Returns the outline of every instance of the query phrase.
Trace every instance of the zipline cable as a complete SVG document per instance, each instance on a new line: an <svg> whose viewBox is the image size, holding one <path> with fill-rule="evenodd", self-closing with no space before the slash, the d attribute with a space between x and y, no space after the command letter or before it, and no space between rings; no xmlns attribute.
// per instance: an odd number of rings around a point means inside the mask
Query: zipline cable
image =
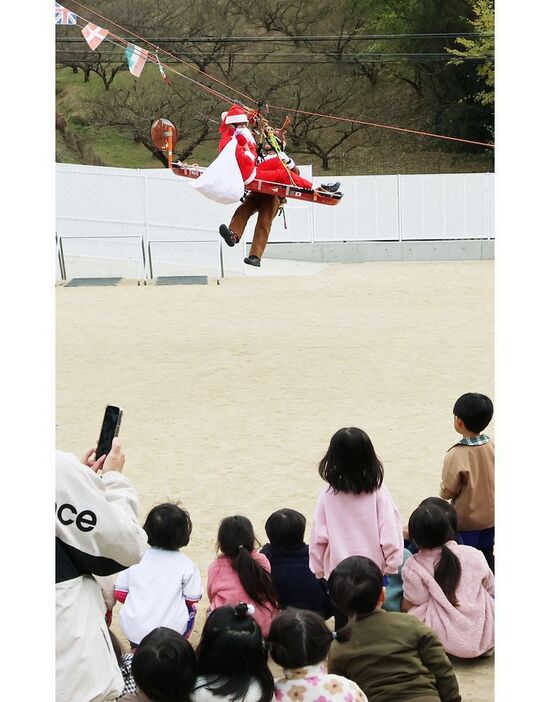
<svg viewBox="0 0 550 702"><path fill-rule="evenodd" d="M270 109L282 112L289 112L328 119L334 121L386 129L395 131L451 141L476 145L494 149L494 143L483 142L433 133L421 130L417 130L350 118L334 115L284 107L270 104ZM211 76L197 67L184 61L166 50L154 45L146 39L122 26L76 0L70 1L85 9L154 48L156 52L160 51L203 75L210 80L220 84L251 102L256 105L254 98ZM214 95L220 97L228 103L233 102L228 97L201 83L181 74L158 60L158 64L188 80ZM128 41L110 32L112 36L124 44L129 45ZM154 59L147 56L147 60L157 64L158 58ZM246 108L252 112L252 108Z"/></svg>

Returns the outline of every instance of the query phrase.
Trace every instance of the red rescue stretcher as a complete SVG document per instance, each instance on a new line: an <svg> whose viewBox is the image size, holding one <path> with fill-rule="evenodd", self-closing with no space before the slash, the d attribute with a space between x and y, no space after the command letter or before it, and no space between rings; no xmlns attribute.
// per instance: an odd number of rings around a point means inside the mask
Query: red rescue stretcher
<svg viewBox="0 0 550 702"><path fill-rule="evenodd" d="M246 191L258 192L283 198L292 198L314 203L334 206L338 204L344 195L339 192L335 193L321 192L305 188L262 180L254 179L245 186ZM204 167L182 163L171 163L170 168L175 175L196 179L206 170Z"/></svg>

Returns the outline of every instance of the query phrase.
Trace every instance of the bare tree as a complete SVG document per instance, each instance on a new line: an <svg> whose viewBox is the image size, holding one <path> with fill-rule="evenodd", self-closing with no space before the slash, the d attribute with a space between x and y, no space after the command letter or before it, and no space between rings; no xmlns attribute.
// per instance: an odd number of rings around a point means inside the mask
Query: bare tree
<svg viewBox="0 0 550 702"><path fill-rule="evenodd" d="M160 117L168 118L174 123L178 131L179 139L175 151L176 156L184 160L188 158L198 146L209 139L216 140L217 136L213 128L214 124L209 117L216 103L210 98L198 97L188 88L182 88L178 95L159 81L159 84L144 86L136 83L132 89L121 89L104 95L103 99L89 104L95 125L102 126L116 126L130 133L134 141L141 143L157 158L167 166L166 156L152 143L150 131L153 121Z"/></svg>

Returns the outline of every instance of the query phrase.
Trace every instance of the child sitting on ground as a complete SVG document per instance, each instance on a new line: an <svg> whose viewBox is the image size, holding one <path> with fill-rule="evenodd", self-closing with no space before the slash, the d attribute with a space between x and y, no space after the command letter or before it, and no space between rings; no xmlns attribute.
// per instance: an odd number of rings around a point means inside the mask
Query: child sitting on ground
<svg viewBox="0 0 550 702"><path fill-rule="evenodd" d="M192 528L192 524L189 514L175 504L165 503L155 507L149 512L143 527L147 535L150 549L146 551L140 563L120 573L115 583L115 598L123 604L119 619L119 625L133 649L153 629L160 626L171 628L188 638L191 633L195 615L196 603L202 598L202 588L199 570L193 561L178 550L188 544Z"/></svg>
<svg viewBox="0 0 550 702"><path fill-rule="evenodd" d="M283 668L284 676L275 681L275 694L277 702L317 702L324 700L347 702L366 702L367 698L361 689L354 682L338 675L327 673L325 662L334 636L319 615L311 611L289 608L277 615L273 621L267 641L272 660Z"/></svg>
<svg viewBox="0 0 550 702"><path fill-rule="evenodd" d="M284 508L276 511L266 520L265 529L269 542L259 551L267 557L271 565L271 576L277 595L278 602L281 608L292 607L314 611L326 619L332 617L332 609L328 595L326 580L316 579L309 567L309 547L304 542L306 520L305 516L296 510Z"/></svg>
<svg viewBox="0 0 550 702"><path fill-rule="evenodd" d="M410 615L396 612L387 612L381 609L384 598L382 571L372 559L360 556L345 558L333 571L328 580L329 592L334 605L348 616L348 626L338 631L328 657L328 671L355 681L371 702L437 702L460 702L461 698L453 668L442 646L430 629Z"/></svg>
<svg viewBox="0 0 550 702"><path fill-rule="evenodd" d="M404 597L402 607L433 630L449 654L464 658L473 658L487 653L494 647L494 576L482 554L471 546L459 545L453 540L454 532L445 510L438 505L423 503L412 513L409 522L409 535L420 551L408 560L403 569Z"/></svg>
<svg viewBox="0 0 550 702"><path fill-rule="evenodd" d="M487 427L493 416L493 404L489 397L478 393L467 393L458 398L453 408L455 431L464 437L448 450L444 461L440 494L442 498L451 500L457 512L459 534L464 544L475 547L483 552L490 567L494 573L494 445L490 438L481 432Z"/></svg>
<svg viewBox="0 0 550 702"><path fill-rule="evenodd" d="M243 602L235 606L224 606L215 610L207 617L197 650L198 676L191 702L269 702L273 700L274 687L273 676L268 667L266 647L259 626L250 613L254 607Z"/></svg>
<svg viewBox="0 0 550 702"><path fill-rule="evenodd" d="M253 525L248 518L240 515L223 518L218 531L217 549L220 555L210 564L208 571L207 591L211 610L229 604L247 602L254 605L254 618L260 626L263 635L267 636L272 619L278 609L277 597L271 578L269 560L255 548L259 543L254 533Z"/></svg>
<svg viewBox="0 0 550 702"><path fill-rule="evenodd" d="M133 677L138 688L135 693L129 693L120 698L118 702L191 702L191 693L197 677L197 664L195 652L189 642L172 629L159 626L144 637L134 653L131 666Z"/></svg>
<svg viewBox="0 0 550 702"><path fill-rule="evenodd" d="M451 538L459 544L463 543L458 532L457 514L454 506L447 501L439 497L431 496L423 500L418 506L431 505L440 509L444 512L447 517L452 534ZM412 554L418 553L418 547L410 540L408 525L403 527L405 550L407 550Z"/></svg>

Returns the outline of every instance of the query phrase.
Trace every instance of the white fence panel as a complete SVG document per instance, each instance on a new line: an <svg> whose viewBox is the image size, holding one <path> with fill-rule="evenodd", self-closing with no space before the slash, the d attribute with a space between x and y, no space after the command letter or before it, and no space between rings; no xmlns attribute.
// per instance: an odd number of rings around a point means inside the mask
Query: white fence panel
<svg viewBox="0 0 550 702"><path fill-rule="evenodd" d="M353 240L356 238L355 207L356 200L355 187L355 178L351 176L331 177L330 180L339 180L344 197L338 205L334 206L321 205L317 204L313 205L314 209L314 242ZM317 188L326 178L315 177L313 182Z"/></svg>
<svg viewBox="0 0 550 702"><path fill-rule="evenodd" d="M143 223L145 218L145 204L142 194L141 179L138 170L57 164L56 205L57 217L64 218L121 222L136 222Z"/></svg>
<svg viewBox="0 0 550 702"><path fill-rule="evenodd" d="M190 270L195 274L217 275L221 273L244 274L245 243L252 240L255 217L249 223L239 246L231 248L222 245L223 262L219 260L219 224L229 222L237 204L221 205L205 198L190 187L188 179L177 177L166 169L139 170L57 164L57 235L63 241L64 253L71 260L65 265L67 276L107 275L106 270L127 271L136 276L136 267L142 266L143 248L149 265L149 251L155 276ZM269 242L396 241L493 238L493 213L494 189L494 174L439 174L434 175L382 176L332 176L329 180L340 180L344 197L338 205L333 207L289 199L285 208L287 228L282 217L276 217ZM306 177L311 177L311 166L300 168ZM317 187L326 177L314 177L313 182ZM86 274L86 258L89 262Z"/></svg>
<svg viewBox="0 0 550 702"><path fill-rule="evenodd" d="M147 218L148 240L169 239L219 241L218 227L233 213L234 205L222 205L209 200L190 187L191 179L176 176L166 169L141 172L146 188L145 195L147 206Z"/></svg>
<svg viewBox="0 0 550 702"><path fill-rule="evenodd" d="M342 177L332 177L328 180L339 180L344 197L337 206L314 205L314 241L362 241L387 240L394 241L399 239L398 176L344 176ZM327 178L314 178L316 185L320 185Z"/></svg>
<svg viewBox="0 0 550 702"><path fill-rule="evenodd" d="M401 235L403 240L462 239L477 238L488 238L492 236L488 214L490 174L449 174L447 175L418 175L400 176Z"/></svg>

